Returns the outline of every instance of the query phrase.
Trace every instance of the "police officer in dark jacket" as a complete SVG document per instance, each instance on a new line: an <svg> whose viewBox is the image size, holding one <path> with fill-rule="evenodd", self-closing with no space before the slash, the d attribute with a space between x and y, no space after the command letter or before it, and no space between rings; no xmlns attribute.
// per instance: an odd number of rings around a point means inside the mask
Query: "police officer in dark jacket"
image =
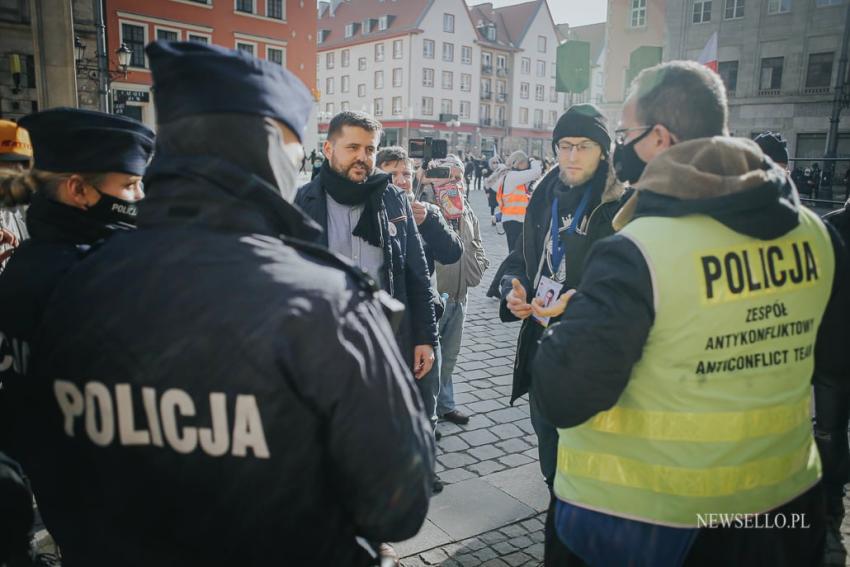
<svg viewBox="0 0 850 567"><path fill-rule="evenodd" d="M67 275L46 312L34 362L34 398L44 402L43 426L26 423L51 450L29 456L35 490L51 495L41 504L68 566L267 565L271 560L290 565L358 565L366 561L356 539L399 540L415 535L426 515L434 453L420 401L369 279L325 250L302 243L315 235L316 227L288 202L294 195L302 137L313 100L301 82L282 67L209 44L157 42L146 47L156 91L158 151L145 176L148 197L139 213L139 229L110 240ZM68 492L80 494L69 507Z"/></svg>
<svg viewBox="0 0 850 567"><path fill-rule="evenodd" d="M414 220L411 206L403 191L390 184L388 175L373 169L382 126L374 118L362 113L346 111L338 114L331 120L323 150L326 157L319 176L298 190L295 203L324 229L317 242L350 259L365 270L382 288L408 308L397 339L400 347L417 380L426 375L435 360L434 349L437 343L437 327L430 289L429 273L421 240Z"/></svg>

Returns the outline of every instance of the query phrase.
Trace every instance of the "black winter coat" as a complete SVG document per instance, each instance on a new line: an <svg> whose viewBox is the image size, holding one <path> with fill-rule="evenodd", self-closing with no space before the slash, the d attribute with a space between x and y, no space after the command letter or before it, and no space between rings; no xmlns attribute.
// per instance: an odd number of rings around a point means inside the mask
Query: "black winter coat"
<svg viewBox="0 0 850 567"><path fill-rule="evenodd" d="M36 389L31 398L46 401L38 420L25 422L38 451L25 459L47 525L62 549L64 566L268 565L271 557L286 565L360 565L356 535L372 541L399 541L416 534L426 515L433 472L433 444L417 390L396 345L389 324L373 298L375 291L358 270L326 251L300 242L313 237L318 229L265 182L221 160L158 157L146 175L147 199L140 205L139 230L112 238L67 274L45 314L33 370Z"/></svg>
<svg viewBox="0 0 850 567"><path fill-rule="evenodd" d="M511 281L515 278L521 282L529 300L534 297L533 283L539 267L545 239L551 223L551 208L555 190L564 186L559 177L559 168L555 167L538 185L531 198L526 213L521 242L510 254L499 269L502 273L500 295L500 317L503 322L518 321L506 306L506 298L511 289ZM567 250L565 259L567 278L563 289L576 288L582 277L586 255L594 243L612 234L614 230L611 223L620 206L622 186L615 184L606 185L607 167L601 166L596 175L589 183L594 183L599 194L596 207L591 210L585 235L577 233L568 237ZM522 322L517 345L514 367L511 403L529 391L531 380L530 365L537 348L537 343L545 329L530 317ZM558 318L552 318L550 325L556 323Z"/></svg>
<svg viewBox="0 0 850 567"><path fill-rule="evenodd" d="M412 363L414 346L427 344L436 346L438 336L427 263L419 233L415 224L410 203L402 190L390 185L383 195L385 215L382 219L382 230L384 246L384 272L383 283L387 292L407 307L398 338L399 345L408 362L408 367ZM327 230L327 194L322 185L321 173L313 180L299 189L294 203L323 229L316 242L326 247L328 243ZM391 221L395 226L396 234L391 236L388 227Z"/></svg>

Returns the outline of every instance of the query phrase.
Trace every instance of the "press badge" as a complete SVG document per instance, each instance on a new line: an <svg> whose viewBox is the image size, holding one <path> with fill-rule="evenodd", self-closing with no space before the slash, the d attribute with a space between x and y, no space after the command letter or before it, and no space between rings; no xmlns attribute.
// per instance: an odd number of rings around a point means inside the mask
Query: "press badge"
<svg viewBox="0 0 850 567"><path fill-rule="evenodd" d="M541 276L536 292L535 297L541 300L543 308L549 308L558 300L563 284L555 281L545 276ZM533 318L544 327L548 327L550 317L540 317L535 314L531 314Z"/></svg>

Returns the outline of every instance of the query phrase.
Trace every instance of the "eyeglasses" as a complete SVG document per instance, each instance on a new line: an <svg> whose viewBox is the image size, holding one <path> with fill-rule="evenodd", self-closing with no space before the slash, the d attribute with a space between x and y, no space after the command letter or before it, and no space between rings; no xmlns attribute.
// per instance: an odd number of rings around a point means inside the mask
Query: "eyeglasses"
<svg viewBox="0 0 850 567"><path fill-rule="evenodd" d="M560 142L557 146L560 152L569 154L574 149L580 154L585 154L598 147L600 145L591 141L585 141L578 144L574 144L567 142Z"/></svg>
<svg viewBox="0 0 850 567"><path fill-rule="evenodd" d="M633 131L644 130L644 134L645 133L651 130L654 126L637 126L639 127L626 128L622 128L615 130L615 144L622 145L626 142L626 138L629 132Z"/></svg>

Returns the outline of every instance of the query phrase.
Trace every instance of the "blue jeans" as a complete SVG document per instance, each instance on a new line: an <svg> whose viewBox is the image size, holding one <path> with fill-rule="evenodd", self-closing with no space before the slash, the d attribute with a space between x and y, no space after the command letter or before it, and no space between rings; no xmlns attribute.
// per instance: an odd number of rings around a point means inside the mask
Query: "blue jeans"
<svg viewBox="0 0 850 567"><path fill-rule="evenodd" d="M466 311L466 300L459 301L449 298L446 302L445 311L439 323L439 330L442 353L442 362L440 376L440 386L437 404L437 414L441 416L453 411L455 407L452 378L461 345Z"/></svg>
<svg viewBox="0 0 850 567"><path fill-rule="evenodd" d="M441 346L439 343L434 348L435 359L432 367L427 374L420 379L415 381L424 403L425 413L431 423L432 432L436 426L437 420L437 399L441 384L440 376L441 372Z"/></svg>

